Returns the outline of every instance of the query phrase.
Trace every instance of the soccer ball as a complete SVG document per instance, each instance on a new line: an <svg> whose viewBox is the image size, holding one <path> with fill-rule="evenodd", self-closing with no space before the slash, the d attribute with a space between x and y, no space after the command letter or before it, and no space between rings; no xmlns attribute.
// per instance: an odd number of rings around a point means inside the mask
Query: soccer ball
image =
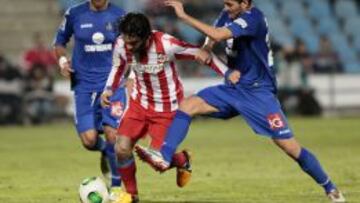
<svg viewBox="0 0 360 203"><path fill-rule="evenodd" d="M109 200L109 192L104 181L99 177L91 177L83 180L79 188L79 193L80 199L82 203L107 203Z"/></svg>

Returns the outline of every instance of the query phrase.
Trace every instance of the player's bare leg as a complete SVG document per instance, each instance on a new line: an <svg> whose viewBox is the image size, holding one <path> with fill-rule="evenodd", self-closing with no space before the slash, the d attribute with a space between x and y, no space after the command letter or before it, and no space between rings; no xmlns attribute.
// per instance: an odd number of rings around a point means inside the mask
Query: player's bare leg
<svg viewBox="0 0 360 203"><path fill-rule="evenodd" d="M118 164L118 171L125 186L126 190L126 192L131 194L132 198L132 202L137 202L138 200L138 192L136 178L136 168L135 161L133 157L132 151L135 143L129 138L128 137L119 135L116 139L115 150L117 156ZM119 201L115 201L116 203L120 202Z"/></svg>
<svg viewBox="0 0 360 203"><path fill-rule="evenodd" d="M193 117L197 115L211 114L209 113L219 112L219 110L205 102L201 97L195 96L191 96L191 97L184 99L184 100L180 105L180 106L179 110L184 112L192 117Z"/></svg>
<svg viewBox="0 0 360 203"><path fill-rule="evenodd" d="M319 162L315 156L310 152L301 146L295 138L291 138L289 139L273 139L274 143L299 164L303 171L309 175L320 185L324 188L325 192L331 201L335 203L342 203L346 201L343 195L336 187L331 181L330 179L322 168Z"/></svg>

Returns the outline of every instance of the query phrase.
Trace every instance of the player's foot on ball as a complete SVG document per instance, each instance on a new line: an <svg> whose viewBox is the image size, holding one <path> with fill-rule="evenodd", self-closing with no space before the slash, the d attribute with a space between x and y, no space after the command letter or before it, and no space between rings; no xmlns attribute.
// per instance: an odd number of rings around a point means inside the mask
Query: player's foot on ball
<svg viewBox="0 0 360 203"><path fill-rule="evenodd" d="M111 180L110 165L106 156L104 153L101 153L100 162L100 166L101 172L104 178L107 185L109 186L111 184Z"/></svg>
<svg viewBox="0 0 360 203"><path fill-rule="evenodd" d="M147 163L153 168L157 171L162 172L164 172L170 168L170 164L166 161L164 159L160 152L147 148L138 145L135 146L135 151L141 160Z"/></svg>
<svg viewBox="0 0 360 203"><path fill-rule="evenodd" d="M112 187L110 191L110 196L109 198L111 203L134 203L133 199L131 195L132 194L126 193L128 192L123 191L121 187Z"/></svg>
<svg viewBox="0 0 360 203"><path fill-rule="evenodd" d="M344 196L339 190L335 189L331 191L332 192L327 193L327 195L332 202L335 203L345 203L346 201L345 197Z"/></svg>
<svg viewBox="0 0 360 203"><path fill-rule="evenodd" d="M178 167L177 170L177 183L178 187L183 187L190 181L192 173L191 164L191 153L186 150L184 150L183 149L182 154L183 152L187 160L185 165L183 166L185 167Z"/></svg>

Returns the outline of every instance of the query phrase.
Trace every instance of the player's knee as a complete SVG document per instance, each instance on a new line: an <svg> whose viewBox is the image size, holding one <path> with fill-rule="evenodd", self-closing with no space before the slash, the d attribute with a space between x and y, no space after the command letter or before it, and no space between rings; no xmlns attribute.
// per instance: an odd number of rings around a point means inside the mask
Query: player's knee
<svg viewBox="0 0 360 203"><path fill-rule="evenodd" d="M132 156L132 150L130 146L123 144L119 144L118 142L115 146L115 150L117 155L118 160L125 160L130 159L128 158Z"/></svg>
<svg viewBox="0 0 360 203"><path fill-rule="evenodd" d="M289 156L294 159L297 159L299 156L301 151L301 147L299 143L294 139L292 138L293 139L285 140L274 140L275 143Z"/></svg>
<svg viewBox="0 0 360 203"><path fill-rule="evenodd" d="M81 138L82 144L86 149L91 150L93 149L96 144L97 140L97 137L98 135L94 133L88 132L84 133L83 132L80 136Z"/></svg>
<svg viewBox="0 0 360 203"><path fill-rule="evenodd" d="M200 98L196 96L192 96L192 97L187 98L182 101L180 105L179 110L180 110L186 113L191 116L194 116L198 114L202 113L201 110L204 103L204 101Z"/></svg>
<svg viewBox="0 0 360 203"><path fill-rule="evenodd" d="M106 138L106 140L110 142L111 143L115 143L116 139L117 131L116 129L109 126L104 126L104 131Z"/></svg>

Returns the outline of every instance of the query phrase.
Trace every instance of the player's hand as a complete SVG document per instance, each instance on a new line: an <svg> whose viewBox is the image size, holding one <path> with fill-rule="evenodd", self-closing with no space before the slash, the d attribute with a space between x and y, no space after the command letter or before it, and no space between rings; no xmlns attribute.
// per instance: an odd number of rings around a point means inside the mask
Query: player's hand
<svg viewBox="0 0 360 203"><path fill-rule="evenodd" d="M241 76L241 72L237 70L229 70L230 72L229 71L227 75L226 73L226 81L233 85L237 84L240 80Z"/></svg>
<svg viewBox="0 0 360 203"><path fill-rule="evenodd" d="M165 0L164 3L167 6L173 7L177 16L182 19L183 17L184 19L187 15L184 10L183 3L179 0Z"/></svg>
<svg viewBox="0 0 360 203"><path fill-rule="evenodd" d="M111 102L110 103L110 98L113 94L113 91L111 90L106 90L102 93L101 98L101 106L105 108L110 106Z"/></svg>
<svg viewBox="0 0 360 203"><path fill-rule="evenodd" d="M61 75L62 75L67 78L70 78L72 72L73 73L74 71L71 66L71 61L69 60L64 56L62 56L61 58L60 56L59 63L60 71Z"/></svg>
<svg viewBox="0 0 360 203"><path fill-rule="evenodd" d="M196 53L195 58L195 59L201 63L202 64L209 64L211 62L212 58L212 57L211 53L204 49L201 49Z"/></svg>

